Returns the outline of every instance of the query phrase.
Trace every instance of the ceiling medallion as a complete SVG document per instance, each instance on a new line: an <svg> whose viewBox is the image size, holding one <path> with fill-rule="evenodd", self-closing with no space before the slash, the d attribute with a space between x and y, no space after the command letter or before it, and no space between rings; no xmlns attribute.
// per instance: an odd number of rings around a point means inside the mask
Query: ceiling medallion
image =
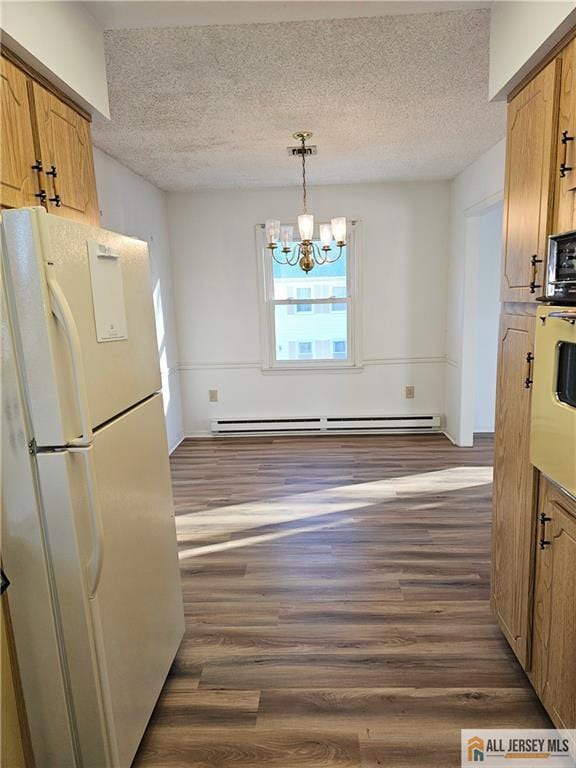
<svg viewBox="0 0 576 768"><path fill-rule="evenodd" d="M306 163L306 157L309 152L305 142L313 136L311 132L304 131L293 134L294 138L302 143L297 153L301 155L302 163L303 213L298 216L299 242L293 242L294 227L290 225L281 225L280 220L267 220L265 226L267 246L276 262L281 265L295 266L297 263L305 273L310 272L315 265L321 265L336 262L341 256L346 245L346 217L333 218L330 223L320 223L319 228L321 247L313 241L314 233L314 216L308 213L307 206ZM334 240L338 251L334 258L330 258ZM282 243L280 253L275 253Z"/></svg>

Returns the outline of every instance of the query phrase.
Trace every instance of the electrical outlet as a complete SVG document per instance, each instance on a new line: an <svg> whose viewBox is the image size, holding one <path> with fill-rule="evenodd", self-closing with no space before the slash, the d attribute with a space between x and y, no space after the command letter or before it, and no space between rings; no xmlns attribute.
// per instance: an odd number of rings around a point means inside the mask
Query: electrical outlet
<svg viewBox="0 0 576 768"><path fill-rule="evenodd" d="M208 395L209 393L209 402L218 402L218 390L216 389L210 389Z"/></svg>
<svg viewBox="0 0 576 768"><path fill-rule="evenodd" d="M415 388L413 385L409 385L405 387L405 398L408 399L414 399L415 395Z"/></svg>

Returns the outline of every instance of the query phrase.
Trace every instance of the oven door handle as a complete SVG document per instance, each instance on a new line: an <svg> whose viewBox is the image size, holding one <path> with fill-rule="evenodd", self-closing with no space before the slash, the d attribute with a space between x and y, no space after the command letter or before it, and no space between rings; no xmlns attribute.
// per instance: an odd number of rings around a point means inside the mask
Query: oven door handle
<svg viewBox="0 0 576 768"><path fill-rule="evenodd" d="M548 313L547 317L550 318L560 319L572 324L576 324L576 312L572 311L573 312L567 311L554 311L549 313Z"/></svg>

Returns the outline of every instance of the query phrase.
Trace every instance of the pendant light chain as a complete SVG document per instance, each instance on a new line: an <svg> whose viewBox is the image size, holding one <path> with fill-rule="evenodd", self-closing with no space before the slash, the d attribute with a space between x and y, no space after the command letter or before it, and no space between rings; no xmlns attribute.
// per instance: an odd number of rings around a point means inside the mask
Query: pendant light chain
<svg viewBox="0 0 576 768"><path fill-rule="evenodd" d="M302 138L302 166L303 188L303 203L304 213L307 214L307 199L306 176L306 167L305 163L306 155L305 138Z"/></svg>

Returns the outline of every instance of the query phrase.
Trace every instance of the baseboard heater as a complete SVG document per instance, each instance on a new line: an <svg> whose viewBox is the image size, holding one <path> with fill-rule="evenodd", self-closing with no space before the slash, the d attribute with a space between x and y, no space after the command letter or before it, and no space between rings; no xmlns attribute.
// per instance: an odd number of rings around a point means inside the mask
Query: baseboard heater
<svg viewBox="0 0 576 768"><path fill-rule="evenodd" d="M374 416L352 417L314 417L292 418L252 418L220 419L211 421L211 431L215 434L250 434L273 433L279 434L300 433L408 433L441 432L441 418L437 415L413 415L411 416Z"/></svg>

